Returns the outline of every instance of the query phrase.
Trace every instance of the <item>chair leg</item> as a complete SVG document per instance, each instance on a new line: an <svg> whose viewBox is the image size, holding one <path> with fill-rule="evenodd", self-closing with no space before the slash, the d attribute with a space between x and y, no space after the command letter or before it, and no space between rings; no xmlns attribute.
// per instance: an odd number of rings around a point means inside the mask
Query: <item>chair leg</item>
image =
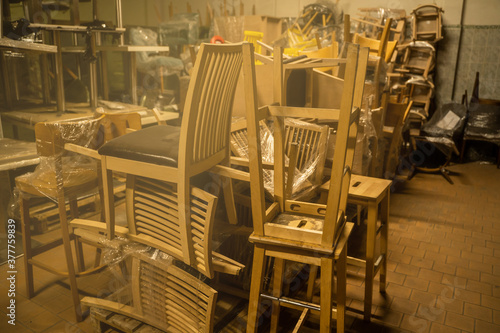
<svg viewBox="0 0 500 333"><path fill-rule="evenodd" d="M33 266L30 262L32 255L31 236L30 223L29 208L28 199L24 199L21 194L19 201L20 205L21 221L21 227L23 239L24 263L25 268L26 290L28 298L32 298L34 295L33 270Z"/></svg>
<svg viewBox="0 0 500 333"><path fill-rule="evenodd" d="M330 258L321 258L321 278L320 301L320 333L331 333L332 308L333 276L334 276L333 267L333 260ZM336 332L340 332L338 328Z"/></svg>
<svg viewBox="0 0 500 333"><path fill-rule="evenodd" d="M75 237L74 241L75 245L75 252L77 261L78 271L81 272L85 271L85 263L84 259L82 243L79 241L78 237ZM77 198L70 198L69 202L71 218L74 219L78 217L79 216Z"/></svg>
<svg viewBox="0 0 500 333"><path fill-rule="evenodd" d="M273 284L272 295L278 298L282 296L283 281L283 277L284 273L285 263L284 259L275 258L273 278ZM279 301L273 301L272 304L271 327L271 332L277 332L280 312L280 305Z"/></svg>
<svg viewBox="0 0 500 333"><path fill-rule="evenodd" d="M58 205L60 221L63 243L66 260L68 276L69 280L73 303L77 322L81 322L83 319L83 315L80 302L76 279L76 275L74 263L71 248L71 243L68 224L67 221L65 205L65 199L63 194L58 195Z"/></svg>
<svg viewBox="0 0 500 333"><path fill-rule="evenodd" d="M347 253L347 243L340 255L339 259L336 264L337 282L337 333L344 333L345 327L346 290L346 283Z"/></svg>
<svg viewBox="0 0 500 333"><path fill-rule="evenodd" d="M382 294L386 292L386 286L388 251L388 232L389 216L390 194L390 188L388 188L386 192L387 192L385 197L380 204L380 214L382 226L380 242L380 251L383 256L383 261L381 262L380 273L380 277L379 290Z"/></svg>
<svg viewBox="0 0 500 333"><path fill-rule="evenodd" d="M237 224L238 220L237 218L236 207L234 200L234 196L232 182L230 178L225 177L221 177L224 198L226 211L227 211L228 219L230 224Z"/></svg>
<svg viewBox="0 0 500 333"><path fill-rule="evenodd" d="M314 290L315 282L317 276L318 270L318 266L314 265L310 265L310 270L309 274L308 285L307 289L306 298L308 302L311 302L314 294Z"/></svg>
<svg viewBox="0 0 500 333"><path fill-rule="evenodd" d="M265 254L265 249L258 245L254 245L254 256L252 270L252 274L250 291L249 296L248 316L247 323L247 333L252 333L257 331L258 325L258 318L260 295L263 283Z"/></svg>

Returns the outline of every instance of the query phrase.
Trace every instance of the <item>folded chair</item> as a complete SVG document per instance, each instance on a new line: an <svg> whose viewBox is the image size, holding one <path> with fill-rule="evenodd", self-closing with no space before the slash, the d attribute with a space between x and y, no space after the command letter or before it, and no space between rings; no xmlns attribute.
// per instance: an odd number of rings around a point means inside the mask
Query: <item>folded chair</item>
<svg viewBox="0 0 500 333"><path fill-rule="evenodd" d="M204 190L218 186L218 180L213 179L208 183L200 183L201 189L193 186L193 178L220 164L227 164L229 160L229 135L233 100L237 81L242 67L255 65L249 62L254 49L250 43L235 44L203 44L198 53L187 94L181 127L165 126L153 126L123 136L109 142L99 149L102 159L105 207L108 238L114 238L115 229L114 203L112 193L111 176L113 172L123 172L127 178L127 212L128 230L116 229L117 233L124 234L135 241L160 249L212 279L215 271L238 274L242 265L220 255L213 261L211 233L216 197ZM236 218L230 181L223 184L226 206L231 220ZM74 221L84 227L89 221ZM247 81L253 78L244 77Z"/></svg>
<svg viewBox="0 0 500 333"><path fill-rule="evenodd" d="M338 63L345 63L345 78L340 109L323 109L271 106L264 110L255 111L256 99L247 101L247 112L249 147L251 200L254 230L249 239L254 243L254 255L248 314L247 332L257 332L260 316L269 315L262 303L266 299L272 303L271 320L271 331L277 331L280 305L294 309L303 308L302 317L295 329L299 330L304 317L310 311L320 314L320 332L331 332L333 280L337 276L337 306L336 310L337 332L344 332L346 283L346 249L347 239L352 229L352 223L346 221L345 211L359 116L359 109L352 106L361 104L368 54L368 49L364 48L360 52L358 46L350 45L347 51L347 59L338 59ZM315 204L287 199L285 194L284 167L285 117L305 117L310 117L338 121L337 137L327 205ZM284 264L286 260L321 266L321 292L320 305L284 297L282 290L283 284ZM264 198L263 165L260 144L260 129L259 122L269 116L273 119L275 131L274 168L274 201L267 210ZM265 258L274 258L272 291L271 295L263 293ZM281 101L283 69L281 57L275 57L275 83L280 92L276 99ZM274 55L282 53L275 49Z"/></svg>
<svg viewBox="0 0 500 333"><path fill-rule="evenodd" d="M217 295L216 291L198 279L172 264L168 259L154 259L144 254L133 254L132 259L132 272L130 284L125 292L123 290L119 295L110 295L128 302L109 299L101 299L86 297L82 299L82 303L91 308L91 316L96 332L104 332L111 327L116 327L125 331L142 332L213 332L213 325Z"/></svg>
<svg viewBox="0 0 500 333"><path fill-rule="evenodd" d="M79 217L78 198L98 192L99 179L98 164L92 157L98 157L96 149L108 139L125 131L121 126L127 126L140 128L140 115L135 113L110 118L105 115L95 119L88 119L79 121L51 122L44 122L35 124L35 134L38 153L42 160L35 172L20 176L16 178L16 186L20 193L19 197L21 216L21 225L23 236L23 248L25 256L25 265L27 292L29 298L34 297L33 265L58 275L68 277L72 295L77 321L82 321L82 316L76 278L98 271L102 267L97 267L86 271L81 243L68 223L66 203L69 202L69 209L72 219ZM56 202L58 207L61 232L61 238L37 248L32 248L30 209L33 198L47 197ZM40 260L34 257L63 244L67 268L67 271L60 271L44 261ZM75 269L71 247L71 242L74 238L78 270Z"/></svg>

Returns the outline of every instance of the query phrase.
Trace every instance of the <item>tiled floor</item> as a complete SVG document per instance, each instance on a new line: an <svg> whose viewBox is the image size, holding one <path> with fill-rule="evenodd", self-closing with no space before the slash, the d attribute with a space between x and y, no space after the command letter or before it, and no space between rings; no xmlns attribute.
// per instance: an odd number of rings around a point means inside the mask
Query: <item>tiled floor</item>
<svg viewBox="0 0 500 333"><path fill-rule="evenodd" d="M364 283L361 276L352 273L348 277L348 306L347 331L352 332L500 332L500 169L488 164L470 163L450 167L455 185L448 184L440 175L419 173L410 181L396 184L397 191L391 194L391 206L387 295L380 295L375 285L373 312L374 316L371 323L362 322L362 316ZM83 323L74 323L67 282L35 268L37 294L31 301L25 297L23 257L17 260L16 313L16 327L9 326L5 314L0 320L0 332L92 332L88 317ZM93 276L80 280L79 286L87 294L95 294L113 288L108 276L104 275L97 279ZM8 300L5 279L7 268L5 264L0 269L2 280L0 291L1 298L0 311L5 313ZM243 322L246 309L239 316Z"/></svg>

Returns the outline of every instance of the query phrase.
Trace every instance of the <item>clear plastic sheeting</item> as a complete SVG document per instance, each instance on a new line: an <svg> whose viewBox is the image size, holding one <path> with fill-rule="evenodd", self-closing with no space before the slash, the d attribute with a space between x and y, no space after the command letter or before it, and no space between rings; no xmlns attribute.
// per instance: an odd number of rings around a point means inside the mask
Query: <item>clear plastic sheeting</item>
<svg viewBox="0 0 500 333"><path fill-rule="evenodd" d="M500 143L500 106L493 104L487 104L471 103L469 106L469 115L466 127L465 128L465 136L469 139L473 139L475 138L480 139L482 138L494 141Z"/></svg>
<svg viewBox="0 0 500 333"><path fill-rule="evenodd" d="M450 139L457 138L462 135L462 132L464 128L467 114L467 110L464 105L455 103L449 103L444 105L436 111L430 120L422 126L421 130L423 134L427 136L448 138Z"/></svg>
<svg viewBox="0 0 500 333"><path fill-rule="evenodd" d="M16 140L5 138L0 138L0 171L14 169L31 165L38 163L39 158L36 151L36 147L35 143Z"/></svg>
<svg viewBox="0 0 500 333"><path fill-rule="evenodd" d="M219 17L215 17L213 24L213 35L222 36L226 41L233 42L239 42L244 40L244 29L245 21L244 16L223 16Z"/></svg>
<svg viewBox="0 0 500 333"><path fill-rule="evenodd" d="M100 130L100 119L91 119L74 122L58 122L38 124L35 128L36 142L41 161L34 171L16 178L16 186L23 195L44 196L55 202L58 202L58 193L64 193L65 198L76 197L97 193L97 176L97 161L87 156L67 151L64 147L66 143L71 143L82 147L95 149L104 141L104 134ZM80 192L87 189L87 193Z"/></svg>
<svg viewBox="0 0 500 333"><path fill-rule="evenodd" d="M156 70L161 66L166 70L170 72L179 72L184 69L184 65L181 59L165 56L158 55L158 52L145 51L143 52L137 52L137 68L139 71L146 72L152 70ZM157 33L150 29L139 27L130 29L130 40L133 45L146 46L158 46L158 37Z"/></svg>
<svg viewBox="0 0 500 333"><path fill-rule="evenodd" d="M103 247L102 251L103 257L103 264L110 266L116 265L122 262L127 258L132 255L138 253L146 254L151 251L151 247L138 243L131 241L126 238L120 237L116 237L110 240L103 235L99 242ZM167 258L171 263L172 258L166 254L165 255L162 251L159 255L160 250L156 250L151 256L158 257L163 257Z"/></svg>
<svg viewBox="0 0 500 333"><path fill-rule="evenodd" d="M319 143L320 137L317 133L322 126L292 119L285 119L285 150L288 154L292 143L296 143L298 147L297 167L295 169L292 190L292 199L296 198L306 191L313 189L321 185L321 180L316 177L317 170L321 167L318 163L325 158L326 147L320 147ZM260 122L261 147L262 159L264 163L274 164L274 129L272 123ZM248 158L248 141L246 130L232 135L232 145L236 150L238 156ZM264 179L264 187L269 195L274 195L274 170L264 169L263 175ZM285 155L285 165L289 165L290 161L288 155ZM285 182L288 182L288 176L285 172ZM293 130L299 128L299 130Z"/></svg>
<svg viewBox="0 0 500 333"><path fill-rule="evenodd" d="M172 19L166 22L160 23L159 28L160 41L162 45L178 45L197 44L199 33L199 13L180 13L175 15Z"/></svg>

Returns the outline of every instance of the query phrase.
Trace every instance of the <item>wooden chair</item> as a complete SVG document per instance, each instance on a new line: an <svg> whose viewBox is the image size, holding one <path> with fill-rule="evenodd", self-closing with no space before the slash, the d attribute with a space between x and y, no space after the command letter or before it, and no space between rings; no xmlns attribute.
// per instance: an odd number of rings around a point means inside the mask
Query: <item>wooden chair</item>
<svg viewBox="0 0 500 333"><path fill-rule="evenodd" d="M426 42L412 42L408 44L401 46L401 51L403 54L400 67L394 69L395 72L405 74L411 74L423 76L427 80L429 73L431 73L435 66L435 50L433 46Z"/></svg>
<svg viewBox="0 0 500 333"><path fill-rule="evenodd" d="M247 115L250 162L251 199L254 231L249 240L254 243L254 256L248 315L247 332L256 332L262 309L259 305L263 299L271 300L273 305L271 317L271 331L277 331L279 311L281 305L293 308L304 308L303 315L295 330L299 329L304 317L310 310L320 314L320 332L331 332L332 304L332 287L335 267L337 279L337 304L336 315L338 332L344 332L346 280L346 247L347 239L352 229L352 223L345 221L345 208L354 150L357 127L368 54L368 49L358 50L358 46L353 45L348 48L346 60L337 60L346 63L345 80L340 110L270 106L265 110L254 112L256 103L255 99L247 101L249 106ZM284 166L284 144L285 138L284 117L303 117L304 113L314 118L338 120L338 127L335 154L331 177L332 181L326 206L298 201L287 200L285 195ZM321 294L320 305L293 300L282 295L284 264L286 260L321 266ZM274 164L275 178L275 201L267 210L264 201L263 166L259 140L260 134L259 121L270 115L274 120L275 134ZM272 295L263 294L264 266L266 257L274 258ZM275 75L278 98L281 102L283 70L281 56L275 58ZM274 55L282 53L275 51Z"/></svg>
<svg viewBox="0 0 500 333"><path fill-rule="evenodd" d="M408 103L387 102L383 131L384 137L388 146L385 162L384 175L385 178L393 178L396 173L396 169L399 163L399 154L403 139L403 130L413 104L411 101Z"/></svg>
<svg viewBox="0 0 500 333"><path fill-rule="evenodd" d="M390 26L393 19L387 19L382 33L380 39L376 39L372 38L364 37L356 33L354 35L352 41L353 43L358 44L362 47L368 47L370 50L370 54L376 56L381 57L387 63L391 62L392 55L394 51L398 41L393 41L389 42Z"/></svg>
<svg viewBox="0 0 500 333"><path fill-rule="evenodd" d="M413 22L413 40L422 41L428 41L432 43L437 42L443 38L442 33L442 13L444 12L442 8L434 4L428 4L424 5L417 6L412 12Z"/></svg>
<svg viewBox="0 0 500 333"><path fill-rule="evenodd" d="M87 158L77 157L64 148L66 147L77 153L82 153L92 158L98 156L96 149L113 135L118 135L122 130L105 115L95 119L89 119L78 121L36 123L35 128L37 150L42 162L34 173L23 175L16 178L16 185L20 193L21 228L23 235L23 248L25 256L25 266L27 294L29 298L34 297L33 265L58 275L68 277L77 320L81 322L82 316L76 278L97 272L101 267L97 267L86 271L81 244L68 223L66 202L69 202L69 211L73 219L79 215L78 208L78 198L90 193L97 193L99 181L98 165ZM57 203L61 230L61 238L37 248L32 248L30 209L32 198L47 197ZM60 245L63 244L66 259L67 271L60 271L44 261L39 260L35 257ZM140 115L136 114L126 115L130 120L129 124L133 126L139 121L140 127ZM71 247L71 242L74 238L78 270L75 269Z"/></svg>
<svg viewBox="0 0 500 333"><path fill-rule="evenodd" d="M101 299L86 297L82 299L82 304L91 307L91 315L95 325L94 329L98 332L105 332L107 323L124 331L143 332L213 332L213 325L217 295L216 291L198 279L163 259L153 259L143 254L135 254L132 258L132 274L128 292L131 303L123 303L107 299ZM121 296L122 300L127 296Z"/></svg>
<svg viewBox="0 0 500 333"><path fill-rule="evenodd" d="M326 147L328 139L328 126L322 126L293 119L285 119L285 160L289 170L293 170L293 174L290 178L287 172L287 185L286 189L288 198L306 200L315 196L317 188L320 186L323 179L323 173L326 156ZM249 157L248 146L248 137L246 120L242 119L232 124L231 129L231 149L233 153L238 159L232 159L233 162L247 166ZM261 130L263 133L261 144L264 161L268 162L270 168L273 160L274 139L273 134L263 121L261 124ZM272 169L267 169L263 171L266 180L265 185L266 191L271 198L274 194L273 173Z"/></svg>
<svg viewBox="0 0 500 333"><path fill-rule="evenodd" d="M211 227L214 216L215 197L192 186L192 178L205 172L220 164L227 164L229 160L229 138L231 114L236 85L242 66L255 66L249 62L253 52L251 43L235 44L203 44L198 54L188 90L181 127L165 126L154 126L125 135L109 142L98 151L102 157L105 206L108 238L114 238L115 230L114 203L112 192L111 175L115 172L122 172L127 175L127 214L128 226L127 237L162 250L196 269L211 279L214 275L214 270L236 274L242 269L242 265L222 256L212 262ZM230 181L224 183L226 207L231 220L236 219ZM83 227L91 227L87 221L76 221ZM208 184L200 184L205 187L218 184L215 180Z"/></svg>

